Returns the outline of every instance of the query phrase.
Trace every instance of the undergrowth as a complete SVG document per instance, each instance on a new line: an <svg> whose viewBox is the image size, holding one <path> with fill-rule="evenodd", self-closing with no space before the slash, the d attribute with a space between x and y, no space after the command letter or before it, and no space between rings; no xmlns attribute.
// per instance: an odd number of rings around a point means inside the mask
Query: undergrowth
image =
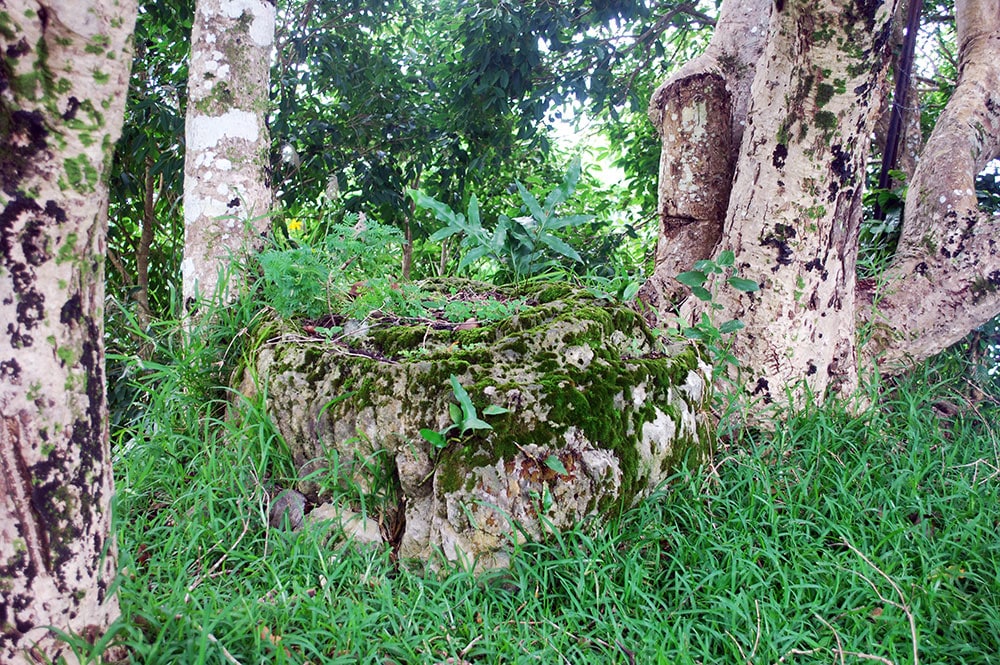
<svg viewBox="0 0 1000 665"><path fill-rule="evenodd" d="M854 416L836 402L805 407L771 432L737 432L709 465L680 472L660 492L601 527L587 523L568 533L517 548L510 570L476 575L458 569L434 573L392 561L388 551L332 548L315 529L290 532L267 528L268 491L293 473L286 449L257 402L221 390L220 352L205 331L159 331L154 358L133 371L137 407L115 432L116 528L122 571L119 588L122 616L114 635L137 663L596 663L1000 663L1000 444L995 426L1000 410L993 397L968 402L965 370L955 359L939 358L908 377L872 388L873 406Z"/></svg>

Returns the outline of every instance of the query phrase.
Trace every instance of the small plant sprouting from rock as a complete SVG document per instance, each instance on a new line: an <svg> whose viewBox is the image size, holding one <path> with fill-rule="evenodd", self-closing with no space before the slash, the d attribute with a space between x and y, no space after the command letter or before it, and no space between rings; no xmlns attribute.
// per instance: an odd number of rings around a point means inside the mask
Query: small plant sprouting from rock
<svg viewBox="0 0 1000 665"><path fill-rule="evenodd" d="M458 380L455 375L450 375L450 381L454 395L458 403L449 404L449 411L452 424L438 431L426 428L420 430L420 435L437 449L444 449L449 443L449 438L456 438L464 441L479 431L489 431L493 429L491 425L480 418L477 410L468 393ZM496 415L510 412L506 408L496 405L490 404L483 409L483 416Z"/></svg>
<svg viewBox="0 0 1000 665"><path fill-rule="evenodd" d="M490 431L494 428L479 417L477 409L468 393L454 374L449 376L453 393L458 403L449 404L449 414L453 423L439 431L424 428L419 431L420 435L438 451L443 450L454 440L465 442L477 432ZM570 475L564 464L557 455L550 455L542 462L550 469L563 476ZM507 414L509 409L491 403L483 409L483 416Z"/></svg>

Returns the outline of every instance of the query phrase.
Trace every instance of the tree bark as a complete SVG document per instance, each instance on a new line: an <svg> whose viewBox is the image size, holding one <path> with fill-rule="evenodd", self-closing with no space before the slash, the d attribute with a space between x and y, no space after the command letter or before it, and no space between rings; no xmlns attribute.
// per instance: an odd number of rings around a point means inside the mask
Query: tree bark
<svg viewBox="0 0 1000 665"><path fill-rule="evenodd" d="M185 234L184 260L182 264L184 301L189 306L200 298L228 300L229 286L219 290L219 275L247 251L259 248L270 224L271 192L269 184L269 139L265 120L268 107L270 62L275 26L275 7L266 0L197 0L193 30L186 129L184 200Z"/></svg>
<svg viewBox="0 0 1000 665"><path fill-rule="evenodd" d="M959 54L959 77L957 87L928 140L908 191L902 235L884 289L878 294L872 315L876 331L865 352L890 372L903 369L950 346L1000 312L1000 221L980 211L975 191L975 176L992 160L1000 156L1000 5L994 0L957 0L955 4Z"/></svg>
<svg viewBox="0 0 1000 665"><path fill-rule="evenodd" d="M745 124L751 84L757 62L763 50L771 8L771 0L749 0L739 3L728 2L723 5L711 41L703 54L685 65L655 91L648 113L662 140L658 190L658 216L660 227L653 273L640 292L640 299L659 313L665 313L683 292L683 287L673 278L680 272L691 269L695 261L711 257L721 238L736 162Z"/></svg>
<svg viewBox="0 0 1000 665"><path fill-rule="evenodd" d="M0 320L4 321L0 360L0 662L15 664L77 659L51 628L96 639L118 614L117 600L107 592L115 571L115 547L110 535L111 471L105 393L103 325L107 182L114 144L120 134L132 58L130 40L136 14L135 0L7 0L0 21L0 266Z"/></svg>
<svg viewBox="0 0 1000 665"><path fill-rule="evenodd" d="M892 96L885 98L875 129L875 145L882 148L882 158L885 163L888 148L889 128L894 111L901 111L902 120L896 142L896 159L894 164L890 164L890 168L907 174L907 183L915 170L923 144L920 122L921 114L918 89L913 72L914 64L911 60L904 106L899 107L895 89ZM898 87L898 80L903 74L900 68L904 65L902 56L908 34L908 20L912 5L922 4L922 0L900 0L893 21L891 43L893 84ZM906 183L893 180L890 185L895 187Z"/></svg>
<svg viewBox="0 0 1000 665"><path fill-rule="evenodd" d="M767 32L765 51L758 61L719 246L714 251L733 250L740 275L757 281L762 289L749 294L715 283L714 303L687 301L679 312L690 323L706 314L718 321L739 318L747 327L735 337L732 352L740 362L740 382L751 396L770 402L798 404L807 394L851 393L858 384L859 372L876 364L885 372L897 372L947 347L1000 313L1000 249L997 238L997 219L978 211L974 177L1000 150L1000 7L995 0L956 0L960 69L958 87L922 153L908 191L902 237L883 288L870 279L859 284L855 276L862 193L874 124L888 92L886 74L896 2L855 3L844 0L778 0ZM723 170L700 169L687 198L706 201L723 190ZM693 132L677 147L664 132L664 163L692 158L701 165ZM654 109L686 104L683 86L654 95ZM661 185L661 211L673 204L675 184ZM709 78L715 73L701 64L683 76ZM731 33L741 31L723 23L724 12L716 29ZM725 105L720 92L707 95L722 109ZM661 170L661 179L676 179L677 170ZM661 243L679 240L661 229ZM705 246L680 237L701 252ZM671 265L674 275L689 266Z"/></svg>
<svg viewBox="0 0 1000 665"><path fill-rule="evenodd" d="M885 94L889 36L895 2L859 4L837 0L783 0L775 3L750 91L750 101L726 208L722 240L716 251L733 250L739 273L762 286L758 293L746 293L715 283L713 303L688 301L680 314L692 324L706 314L717 321L736 318L747 327L734 338L733 354L740 360L740 382L752 396L765 402L798 403L807 393L822 394L829 388L850 393L858 383L855 338L855 267L865 169L872 130ZM700 193L704 197L716 196L719 188L708 184ZM728 27L726 31L745 36L746 29Z"/></svg>
<svg viewBox="0 0 1000 665"><path fill-rule="evenodd" d="M742 275L761 284L761 292L748 294L720 287L716 298L728 317L741 319L747 328L735 338L734 353L743 362L743 385L766 402L798 402L807 392L822 395L829 386L848 395L857 385L857 362L855 340L855 269L866 163L873 126L886 91L887 48L893 4L874 3L860 7L842 0L789 0L773 16L768 43L754 82L748 127L744 137L724 233L724 248L733 250Z"/></svg>

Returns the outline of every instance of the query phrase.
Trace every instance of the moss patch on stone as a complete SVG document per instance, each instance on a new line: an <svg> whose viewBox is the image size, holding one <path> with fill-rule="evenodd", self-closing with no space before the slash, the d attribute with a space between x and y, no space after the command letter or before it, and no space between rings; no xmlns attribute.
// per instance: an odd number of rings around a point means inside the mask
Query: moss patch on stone
<svg viewBox="0 0 1000 665"><path fill-rule="evenodd" d="M263 345L255 364L268 393L269 409L298 463L337 451L340 460L348 460L359 437L377 447L403 443L431 467L435 510L441 511L451 495L472 496L486 468L502 477L518 458L517 471L553 489L571 481L543 463L549 454L581 473L584 451L613 458L617 491L610 490L611 476L591 477L588 482L602 487L586 509L606 511L629 505L686 458L705 459L711 447L711 428L704 424L709 388L687 395L686 382L707 372L693 347L666 350L652 333L641 315L625 305L609 303L568 285L533 285L533 301L511 317L462 329L411 322L371 327L349 339L280 341ZM451 424L448 406L457 403L449 379L455 376L492 429L452 435L444 449L437 450L418 434L422 427L440 432ZM492 403L509 410L504 415L484 416L483 410ZM643 446L656 448L653 463L643 456ZM464 284L435 286L443 289L470 288ZM525 297L516 287L504 295Z"/></svg>

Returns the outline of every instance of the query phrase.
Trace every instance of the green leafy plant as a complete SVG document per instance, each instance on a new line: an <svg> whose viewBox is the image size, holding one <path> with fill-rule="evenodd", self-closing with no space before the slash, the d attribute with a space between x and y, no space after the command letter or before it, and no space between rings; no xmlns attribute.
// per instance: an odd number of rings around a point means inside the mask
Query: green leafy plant
<svg viewBox="0 0 1000 665"><path fill-rule="evenodd" d="M394 287L395 280L385 275L386 266L396 263L403 238L398 230L354 214L347 214L343 222L326 226L326 237L304 240L301 246L277 247L261 252L257 257L262 273L262 290L268 304L284 317L301 316L317 318L335 309L335 300L341 307L358 300L354 310L368 307L370 311L380 308L386 300L406 302L413 300ZM364 282L364 289L353 288L358 282Z"/></svg>
<svg viewBox="0 0 1000 665"><path fill-rule="evenodd" d="M888 264L894 253L901 231L907 189L905 185L889 188L872 187L863 196L865 211L859 234L858 272L861 277L872 277L881 273ZM892 170L890 174L894 182L905 183L906 174L900 171ZM876 217L875 210L881 210L881 218Z"/></svg>
<svg viewBox="0 0 1000 665"><path fill-rule="evenodd" d="M735 256L732 251L727 250L720 253L718 258L714 260L709 259L696 261L693 270L680 273L675 279L690 288L693 295L700 300L710 303L711 311L721 310L723 306L715 301L713 293L707 288L713 275L720 276L728 274L724 281L726 285L744 293L757 292L761 288L757 282L737 276L734 268ZM685 338L702 342L711 355L717 374L724 365L738 365L738 361L729 350L731 346L724 337L744 328L744 323L734 318L717 325L714 317L707 311L703 311L695 325L682 327L681 333Z"/></svg>
<svg viewBox="0 0 1000 665"><path fill-rule="evenodd" d="M454 212L449 206L418 190L408 190L416 205L430 210L445 226L430 236L430 241L440 241L458 234L463 234L462 246L468 248L457 267L459 271L484 258L493 259L517 281L536 275L552 267L560 257L576 263L582 263L579 253L557 235L556 231L581 224L592 219L591 215L558 216L555 210L572 196L580 177L581 165L578 157L571 164L561 183L548 194L543 204L518 181L516 186L527 215L511 217L502 213L492 231L483 226L478 199L472 194L466 214Z"/></svg>
<svg viewBox="0 0 1000 665"><path fill-rule="evenodd" d="M450 375L450 383L457 403L449 404L449 414L453 423L438 431L427 428L421 429L419 434L436 448L441 449L446 448L451 439L465 440L477 432L493 430L492 426L480 418L477 410L468 393L458 380L455 375ZM499 415L510 411L506 408L492 404L483 408L483 415Z"/></svg>

